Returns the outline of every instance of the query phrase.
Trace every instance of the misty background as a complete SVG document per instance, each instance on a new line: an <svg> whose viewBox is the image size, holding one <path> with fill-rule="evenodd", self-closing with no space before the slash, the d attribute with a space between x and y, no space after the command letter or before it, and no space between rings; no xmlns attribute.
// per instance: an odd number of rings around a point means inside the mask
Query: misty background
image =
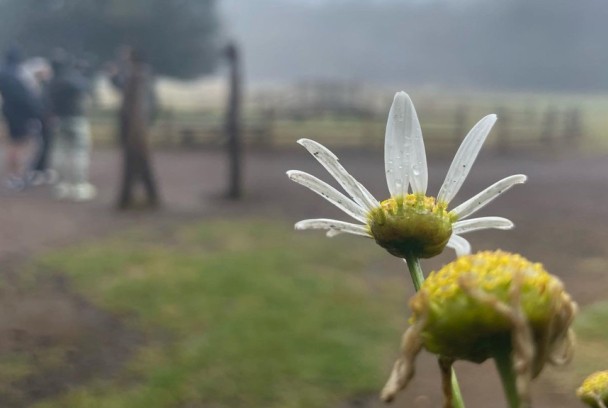
<svg viewBox="0 0 608 408"><path fill-rule="evenodd" d="M341 190L339 183L296 141L307 137L330 148L347 170L379 200L389 199L383 156L387 116L396 90L410 93L420 120L429 167L429 196L437 192L463 139L479 119L493 112L499 117L453 205L458 205L506 176L523 173L529 178L480 211L480 215L507 217L517 225L513 231L482 231L469 236L474 251L500 249L520 253L560 278L579 305L576 358L568 369L545 370L533 388L535 407L582 408L574 393L589 372L606 369L608 312L608 230L601 221L608 219L608 140L605 121L608 116L608 0L0 0L0 51L21 49L26 59L20 67L11 66L12 83L20 84L22 68L29 67L28 83L38 91L35 101L47 111L29 123L29 157L23 155L22 174L11 174L5 159L10 148L25 145L11 142L10 127L0 119L0 407L229 408L386 408L377 398L399 351L399 340L407 324L406 300L415 292L401 261L370 241L342 235L329 240L322 233L294 231L296 221L320 217L351 221L340 209L286 177L287 170L301 170ZM91 152L62 126L45 92L60 75L39 62L64 62L68 73L89 90L76 119L90 127ZM468 408L499 407L502 391L493 364L456 365ZM394 408L442 406L436 358L428 355L418 362L416 382L395 403ZM80 185L59 189L51 176L35 184L30 176L48 176L67 161L82 163L90 157L90 183L98 193L83 200ZM52 150L67 143L80 145L80 152L62 163ZM427 274L455 258L448 249L441 256L423 262ZM44 173L26 163L46 149L51 155ZM10 188L10 175L24 177L20 188Z"/></svg>
<svg viewBox="0 0 608 408"><path fill-rule="evenodd" d="M227 33L236 37L243 46L248 80L269 82L288 81L316 78L366 81L382 84L439 86L444 87L534 90L599 91L608 89L608 23L608 2L601 0L466 0L412 0L408 1L386 0L255 0L223 0L219 4Z"/></svg>

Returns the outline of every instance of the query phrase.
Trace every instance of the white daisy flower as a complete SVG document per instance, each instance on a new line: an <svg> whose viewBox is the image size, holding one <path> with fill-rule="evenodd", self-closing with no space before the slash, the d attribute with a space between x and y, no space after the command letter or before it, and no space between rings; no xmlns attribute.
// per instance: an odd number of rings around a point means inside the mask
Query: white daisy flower
<svg viewBox="0 0 608 408"><path fill-rule="evenodd" d="M427 195L428 172L422 132L416 112L410 97L404 92L398 92L395 96L388 117L385 140L385 169L390 198L381 202L377 201L371 193L342 167L335 155L321 144L309 139L302 139L298 141L320 162L345 190L348 196L312 175L301 171L291 170L287 172L289 178L320 195L358 221L359 224L330 219L309 219L298 222L294 227L299 230L312 229L326 229L329 237L346 233L372 238L393 255L404 258L411 256L426 258L438 255L447 246L454 249L458 256L471 253L471 244L460 235L474 231L493 228L506 230L515 226L510 220L500 217L467 218L513 186L527 181L525 175L515 175L502 179L453 209L448 211L448 206L460 189L496 119L494 114L484 117L468 133L457 152L436 198Z"/></svg>

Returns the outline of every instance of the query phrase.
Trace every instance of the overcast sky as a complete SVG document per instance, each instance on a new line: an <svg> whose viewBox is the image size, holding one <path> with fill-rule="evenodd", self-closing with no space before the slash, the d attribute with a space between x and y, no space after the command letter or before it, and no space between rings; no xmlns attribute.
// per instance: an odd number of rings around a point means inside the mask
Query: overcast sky
<svg viewBox="0 0 608 408"><path fill-rule="evenodd" d="M354 79L369 82L474 87L564 89L608 89L608 77L603 73L608 63L608 52L605 40L608 36L608 1L599 0L292 0L220 0L226 30L243 44L248 78L254 81L290 81L306 79Z"/></svg>

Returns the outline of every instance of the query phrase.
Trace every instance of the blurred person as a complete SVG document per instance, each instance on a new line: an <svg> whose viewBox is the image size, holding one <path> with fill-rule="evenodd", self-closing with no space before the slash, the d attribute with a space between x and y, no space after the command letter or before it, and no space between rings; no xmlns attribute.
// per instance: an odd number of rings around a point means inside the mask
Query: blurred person
<svg viewBox="0 0 608 408"><path fill-rule="evenodd" d="M150 67L145 63L142 55L129 46L123 46L118 49L116 61L112 62L107 65L106 71L111 83L117 91L124 95L129 84L129 81L133 79L133 71L137 68L141 68L142 88L142 96L141 112L147 125L151 125L158 116L159 109L158 96L156 90L156 85L154 76Z"/></svg>
<svg viewBox="0 0 608 408"><path fill-rule="evenodd" d="M37 97L43 97L45 88L52 76L52 68L49 62L45 58L39 57L34 57L23 61L20 71L21 76L29 90Z"/></svg>
<svg viewBox="0 0 608 408"><path fill-rule="evenodd" d="M2 112L8 128L9 143L7 151L7 160L8 174L7 187L18 190L26 186L24 175L26 158L29 152L28 139L32 132L32 124L41 114L41 106L25 80L22 67L23 57L20 50L16 48L10 48L5 55L5 63L0 72L0 93L3 99Z"/></svg>
<svg viewBox="0 0 608 408"><path fill-rule="evenodd" d="M125 209L134 205L133 194L136 182L142 182L147 198L147 206L156 207L159 203L159 196L150 157L148 143L148 132L150 124L156 115L157 107L157 101L152 73L142 54L131 47L122 47L120 50L118 63L110 65L108 74L112 83L122 94L122 102L119 114L119 139L123 152L123 166L122 183L118 200L118 208Z"/></svg>
<svg viewBox="0 0 608 408"><path fill-rule="evenodd" d="M57 173L51 168L49 158L51 149L53 132L52 131L52 119L48 99L48 86L53 74L52 67L46 59L39 57L28 59L23 65L23 76L27 86L38 101L40 108L40 114L37 125L37 136L38 148L31 168L27 175L27 182L32 185L51 184L55 182L57 178Z"/></svg>
<svg viewBox="0 0 608 408"><path fill-rule="evenodd" d="M89 181L90 155L92 144L90 126L86 113L86 104L90 86L89 82L70 65L67 55L56 55L52 62L54 76L48 86L48 97L50 113L56 123L56 133L52 153L53 166L57 172L59 181L54 190L57 197L61 199L72 199L76 201L85 201L96 197L96 189Z"/></svg>

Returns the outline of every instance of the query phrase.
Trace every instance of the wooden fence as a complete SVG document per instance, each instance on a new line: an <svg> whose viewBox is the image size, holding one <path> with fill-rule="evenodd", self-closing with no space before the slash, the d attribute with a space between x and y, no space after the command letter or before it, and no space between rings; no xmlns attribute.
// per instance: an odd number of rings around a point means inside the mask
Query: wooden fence
<svg viewBox="0 0 608 408"><path fill-rule="evenodd" d="M254 97L247 101L242 125L245 144L251 147L269 149L295 147L295 140L304 137L311 138L330 146L372 149L382 149L387 110L391 100L374 101L360 88L354 86L334 87L326 85L321 93L316 89L309 89L306 84L291 96L284 96L280 98ZM522 108L518 105L490 106L465 102L456 104L424 103L417 104L427 148L432 151L452 151L458 146L469 130L484 114L495 112L499 119L488 142L499 153L524 150L554 150L578 146L584 136L584 120L581 110L575 107L560 107L528 105ZM226 143L222 112L191 113L187 114L165 110L157 120L151 133L152 143L157 146L192 148L222 146ZM113 117L106 115L95 115L93 120L98 142L111 141L114 127Z"/></svg>
<svg viewBox="0 0 608 408"><path fill-rule="evenodd" d="M381 149L383 145L386 118L370 114L365 116L344 118L332 116L313 117L304 119L277 116L270 111L256 115L247 115L243 124L244 141L247 146L258 148L282 148L295 147L296 140L303 137L311 138L329 146L375 149ZM507 153L512 151L542 149L556 149L577 147L584 135L583 119L580 110L575 108L567 110L548 109L542 112L520 112L503 108L496 109L499 119L488 142L499 153ZM221 121L217 119L203 119L198 123L181 122L179 118L170 115L157 121L151 133L152 144L156 146L191 148L222 146L226 141ZM421 120L427 148L434 151L451 150L460 143L480 115L473 116L464 106L450 112L443 112L435 121ZM113 124L94 120L94 128L98 129L105 128L104 133L112 132ZM433 118L432 113L421 111L419 116ZM97 137L97 142L107 142L108 138Z"/></svg>

